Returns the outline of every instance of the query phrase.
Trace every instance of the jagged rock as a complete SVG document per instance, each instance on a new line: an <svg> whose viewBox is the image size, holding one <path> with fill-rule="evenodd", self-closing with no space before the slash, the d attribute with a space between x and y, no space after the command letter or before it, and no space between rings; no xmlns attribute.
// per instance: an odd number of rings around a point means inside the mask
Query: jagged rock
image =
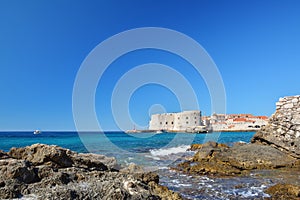
<svg viewBox="0 0 300 200"><path fill-rule="evenodd" d="M77 154L77 156L72 155L71 160L73 161L73 165L77 167L89 169L94 169L102 171L108 170L107 164L106 166L102 161L107 158L104 157L106 156L94 154Z"/></svg>
<svg viewBox="0 0 300 200"><path fill-rule="evenodd" d="M178 200L182 199L180 195L179 194L172 191L167 188L167 187L159 185L154 182L150 182L149 185L151 189L151 191L158 195L162 200Z"/></svg>
<svg viewBox="0 0 300 200"><path fill-rule="evenodd" d="M36 169L32 167L30 163L28 161L12 159L10 158L11 159L0 160L0 178L1 180L12 179L16 179L20 181L20 182L29 183L33 183L38 181L39 179L38 175L37 174Z"/></svg>
<svg viewBox="0 0 300 200"><path fill-rule="evenodd" d="M276 184L276 185L269 187L265 192L271 195L271 198L268 199L281 200L288 200L286 199L293 200L299 200L300 198L300 186L288 184Z"/></svg>
<svg viewBox="0 0 300 200"><path fill-rule="evenodd" d="M159 177L156 173L150 172L146 172L148 173L138 173L134 174L134 178L135 177L143 182L143 183L148 184L151 182L153 182L157 184L159 183Z"/></svg>
<svg viewBox="0 0 300 200"><path fill-rule="evenodd" d="M106 170L116 168L118 167L116 159L111 157L107 157L103 155L89 153L85 154L73 152L67 149L62 148L55 145L34 144L28 147L20 148L13 148L9 151L8 155L16 159L21 159L26 160L31 162L35 165L49 165L53 166L57 168L74 166L89 169L97 168L97 170Z"/></svg>
<svg viewBox="0 0 300 200"><path fill-rule="evenodd" d="M73 162L69 155L71 151L67 149L64 149L55 145L34 144L32 145L27 147L21 148L12 148L9 152L8 154L13 158L17 159L21 159L29 161L35 165L45 164L46 163L54 165L58 167L68 167L72 166Z"/></svg>
<svg viewBox="0 0 300 200"><path fill-rule="evenodd" d="M110 169L116 169L120 167L121 166L118 166L116 159L113 157L107 157L103 155L96 154L90 153L85 153L87 154L82 153L76 154L77 153L73 154L71 158L75 166L80 167L92 168L95 167L100 167L100 169L105 166Z"/></svg>
<svg viewBox="0 0 300 200"><path fill-rule="evenodd" d="M202 144L192 144L190 148L187 150L191 151L195 151L198 150L202 148Z"/></svg>
<svg viewBox="0 0 300 200"><path fill-rule="evenodd" d="M12 148L8 154L1 152L0 163L0 199L6 199L28 197L38 199L111 199L182 199L179 195L158 184L160 179L157 174L150 172L137 171L138 166L132 166L125 170L118 171L114 168L117 166L116 160L102 155L92 154L79 154L57 146L40 144L36 144L31 146L22 148Z"/></svg>
<svg viewBox="0 0 300 200"><path fill-rule="evenodd" d="M191 161L187 161L178 165L178 169L189 173L204 174L228 175L241 174L247 173L251 170L258 169L270 169L287 168L291 168L300 167L299 160L294 158L279 150L270 146L264 145L254 144L236 145L230 148L226 146L220 145L203 144L201 149L196 153Z"/></svg>
<svg viewBox="0 0 300 200"><path fill-rule="evenodd" d="M192 160L179 164L179 169L190 173L205 174L216 174L225 175L240 174L246 171L257 169L297 168L300 168L300 114L299 110L300 106L300 96L298 96L281 98L280 101L275 105L277 106L275 114L270 118L267 126L258 131L252 139L252 144L236 144L230 148L227 146L218 144L215 142L211 142L204 144L193 144L190 149L197 151Z"/></svg>
<svg viewBox="0 0 300 200"><path fill-rule="evenodd" d="M280 99L276 104L276 111L269 120L268 124L260 130L255 134L252 140L253 143L259 143L273 146L274 147L286 152L292 156L300 159L300 114L299 110L300 106L300 96L292 96L290 97L285 97Z"/></svg>

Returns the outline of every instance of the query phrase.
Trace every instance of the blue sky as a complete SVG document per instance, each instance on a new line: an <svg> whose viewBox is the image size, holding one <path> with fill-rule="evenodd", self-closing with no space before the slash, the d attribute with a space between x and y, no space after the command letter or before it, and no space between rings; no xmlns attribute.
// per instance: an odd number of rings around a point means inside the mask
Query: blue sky
<svg viewBox="0 0 300 200"><path fill-rule="evenodd" d="M72 112L72 91L77 72L86 56L101 42L110 37L125 30L142 27L162 27L172 29L183 33L194 39L204 47L216 64L224 81L227 99L227 113L252 113L256 115L271 115L275 110L275 103L279 97L300 94L300 2L296 0L279 1L273 0L218 1L214 0L200 1L178 1L174 0L160 1L156 0L144 1L21 1L1 0L0 6L0 130L31 130L35 129L50 130L75 130ZM96 95L96 110L98 118L106 129L116 129L110 108L110 95L114 85L122 75L135 66L151 62L161 63L172 67L184 75L191 83L198 97L201 110L206 114L211 114L210 98L205 84L201 78L196 75L189 63L170 53L156 50L144 50L130 53L119 58L110 66L103 77L103 87L99 86ZM155 104L162 104L167 112L175 112L180 110L175 96L166 88L155 85L147 85L139 89L132 95L129 106L132 119L142 126L147 125L149 118L149 108Z"/></svg>

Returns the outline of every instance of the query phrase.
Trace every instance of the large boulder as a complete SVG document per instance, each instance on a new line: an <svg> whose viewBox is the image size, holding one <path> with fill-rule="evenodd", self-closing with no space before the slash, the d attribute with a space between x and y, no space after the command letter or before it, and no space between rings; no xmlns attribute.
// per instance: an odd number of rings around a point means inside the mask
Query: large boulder
<svg viewBox="0 0 300 200"><path fill-rule="evenodd" d="M57 167L68 167L72 166L73 162L70 156L72 153L70 150L66 149L53 145L38 144L34 144L32 145L27 147L21 148L12 148L8 153L12 158L25 160L37 165L45 164L45 163L53 165Z"/></svg>
<svg viewBox="0 0 300 200"><path fill-rule="evenodd" d="M272 146L283 151L296 158L300 158L300 96L293 96L289 97L280 98L276 105L276 111L271 117L267 125L257 132L254 136L252 140L253 143L259 143Z"/></svg>
<svg viewBox="0 0 300 200"><path fill-rule="evenodd" d="M20 159L25 160L30 162L34 165L50 165L57 168L68 167L74 166L83 168L90 169L106 170L116 168L118 167L116 159L112 157L107 157L103 155L89 153L85 154L81 153L77 153L60 147L55 145L33 144L33 145L21 148L12 148L8 153L9 156L16 159ZM7 154L2 153L4 157Z"/></svg>
<svg viewBox="0 0 300 200"><path fill-rule="evenodd" d="M31 146L22 148L12 148L8 154L4 152L0 152L0 199L24 198L43 199L126 199L181 199L180 195L158 184L160 179L157 174L150 172L146 173L135 169L141 169L137 166L132 166L120 171L116 169L117 165L115 158L110 158L102 155L94 154L81 154L53 145L36 144Z"/></svg>
<svg viewBox="0 0 300 200"><path fill-rule="evenodd" d="M294 168L300 166L299 160L296 159L277 149L270 146L258 144L253 144L235 145L229 149L227 146L218 144L213 146L210 144L204 144L201 149L196 152L192 160L187 161L183 163L179 164L178 168L186 172L190 173L203 174L230 175L247 173L251 170L258 169L267 169L290 168Z"/></svg>

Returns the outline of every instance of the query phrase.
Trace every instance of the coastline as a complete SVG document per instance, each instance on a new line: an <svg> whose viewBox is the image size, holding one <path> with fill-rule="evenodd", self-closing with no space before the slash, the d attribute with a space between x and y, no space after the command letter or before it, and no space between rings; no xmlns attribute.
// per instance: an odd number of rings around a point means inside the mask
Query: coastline
<svg viewBox="0 0 300 200"><path fill-rule="evenodd" d="M110 137L119 148L124 148L128 151L123 156L129 161L121 167L115 166L116 159L92 153L83 154L74 152L57 146L37 144L25 147L11 149L8 153L0 151L0 193L5 198L11 198L34 194L42 195L46 194L57 195L78 195L78 200L83 195L100 195L97 188L107 188L101 191L102 195L115 194L117 198L126 198L121 194L126 194L128 198L135 194L138 200L153 195L166 195L156 191L168 191L167 194L176 195L168 199L180 199L180 195L185 198L226 199L235 198L242 199L257 198L276 199L280 198L291 199L300 199L300 171L299 126L294 126L300 122L300 116L298 112L300 105L300 97L289 97L282 100L266 126L255 133L244 134L236 132L222 134L212 133L219 137L217 141L225 141L226 143L207 142L205 134L189 135L184 133L174 146L166 146L177 134L158 134L146 139L142 137L133 137L125 133L105 134L84 134L92 144L99 146L101 141L100 149L92 149L92 152L103 153L110 148L103 143L103 137ZM53 133L45 133L36 135L25 133L17 133L7 136L12 141L20 141L27 137L29 141L37 141L53 137ZM134 156L140 154L145 167L151 163L157 166L156 173L147 176L140 167L131 163L136 161ZM68 133L66 139L61 144L71 143L70 138L80 142L78 135ZM194 143L190 148L195 151L188 151L189 146L184 146L185 140ZM81 191L82 184L87 185L92 191ZM110 184L98 186L97 179ZM146 184L149 190L141 190L141 184ZM109 185L114 185L116 190L107 190ZM131 172L138 172L143 175L137 177ZM56 141L61 140L63 135L59 133ZM70 187L77 188L69 194ZM49 184L54 186L48 191ZM51 193L55 185L55 193ZM248 140L242 137L248 135ZM63 196L68 199L73 196ZM113 154L118 156L118 151ZM39 189L36 185L43 186Z"/></svg>
<svg viewBox="0 0 300 200"><path fill-rule="evenodd" d="M216 132L256 132L261 129L256 128L258 129L223 129L213 130L201 132L188 132L184 131L168 130L164 130L158 133L178 133L195 134L204 134ZM131 133L129 134L140 133L156 133L160 130L128 130L124 132L127 133Z"/></svg>

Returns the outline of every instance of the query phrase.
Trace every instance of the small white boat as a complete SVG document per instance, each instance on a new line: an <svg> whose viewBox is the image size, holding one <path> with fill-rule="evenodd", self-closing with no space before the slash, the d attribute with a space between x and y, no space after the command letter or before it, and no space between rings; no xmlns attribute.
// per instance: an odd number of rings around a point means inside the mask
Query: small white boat
<svg viewBox="0 0 300 200"><path fill-rule="evenodd" d="M36 130L32 133L36 134L40 134L42 132L40 130Z"/></svg>
<svg viewBox="0 0 300 200"><path fill-rule="evenodd" d="M156 133L165 133L167 131L162 129L161 130L157 130Z"/></svg>

